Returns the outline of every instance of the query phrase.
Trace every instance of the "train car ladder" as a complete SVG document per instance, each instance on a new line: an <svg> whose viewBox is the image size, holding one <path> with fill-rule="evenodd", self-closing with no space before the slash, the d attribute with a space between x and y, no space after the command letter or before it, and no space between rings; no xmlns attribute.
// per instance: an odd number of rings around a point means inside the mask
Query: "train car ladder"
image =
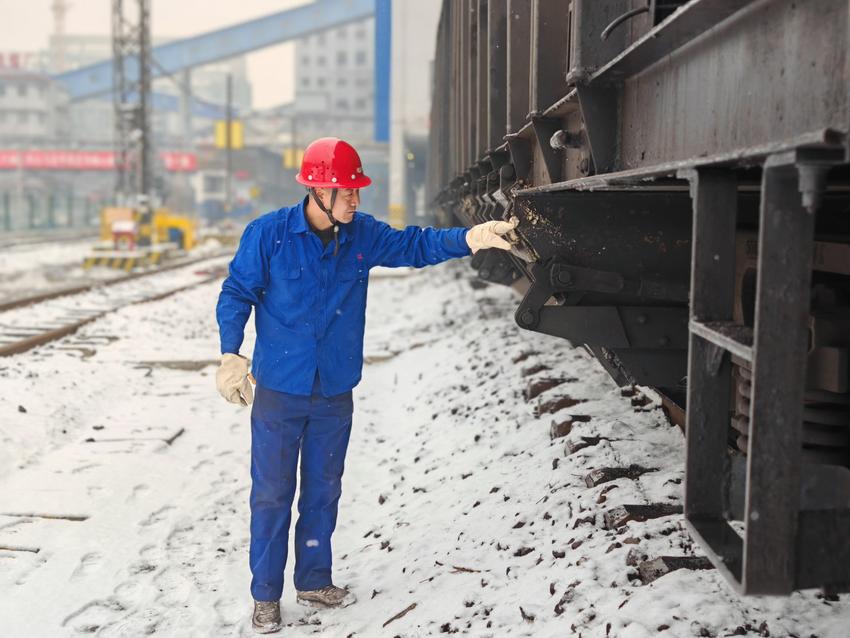
<svg viewBox="0 0 850 638"><path fill-rule="evenodd" d="M688 528L701 542L713 564L744 594L786 594L795 589L819 586L846 589L850 583L850 493L850 470L836 466L812 465L802 463L802 432L815 217L829 168L844 158L830 149L799 149L766 157L762 177L754 324L752 328L733 322L737 199L737 180L732 169L712 167L692 169L679 175L690 179L694 213L692 247L688 374L685 513ZM727 453L733 356L749 362L752 372L747 461ZM741 522L729 524L737 501ZM823 493L828 493L833 501L824 503ZM819 494L820 502L813 502L810 495Z"/></svg>

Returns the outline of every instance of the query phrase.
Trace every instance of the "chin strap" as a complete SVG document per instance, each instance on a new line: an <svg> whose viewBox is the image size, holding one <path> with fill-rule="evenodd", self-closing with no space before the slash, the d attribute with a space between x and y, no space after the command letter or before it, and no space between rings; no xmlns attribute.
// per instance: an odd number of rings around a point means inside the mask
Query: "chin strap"
<svg viewBox="0 0 850 638"><path fill-rule="evenodd" d="M333 217L332 210L336 200L338 192L337 188L331 189L331 197L330 208L326 207L318 196L314 188L309 188L308 190L311 197L318 206L327 216L333 228L335 245L334 248L334 256L338 255L339 243L339 228L337 220Z"/></svg>

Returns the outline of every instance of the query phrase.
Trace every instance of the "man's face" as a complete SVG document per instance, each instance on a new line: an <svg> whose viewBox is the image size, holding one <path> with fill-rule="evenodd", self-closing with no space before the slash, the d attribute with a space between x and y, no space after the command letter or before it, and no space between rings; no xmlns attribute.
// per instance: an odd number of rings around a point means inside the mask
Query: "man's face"
<svg viewBox="0 0 850 638"><path fill-rule="evenodd" d="M360 203L359 189L345 188L339 188L332 212L335 219L340 223L347 224L353 220L354 213L357 209ZM330 205L331 195L331 189L317 189L319 195L326 207Z"/></svg>

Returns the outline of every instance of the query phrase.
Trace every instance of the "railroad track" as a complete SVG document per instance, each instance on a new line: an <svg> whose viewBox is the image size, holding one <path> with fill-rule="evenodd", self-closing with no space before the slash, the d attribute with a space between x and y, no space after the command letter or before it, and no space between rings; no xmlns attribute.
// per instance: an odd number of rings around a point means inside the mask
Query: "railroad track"
<svg viewBox="0 0 850 638"><path fill-rule="evenodd" d="M97 289L122 284L126 282L204 262L208 260L232 255L232 251L224 250L211 255L184 259L160 266L155 269L133 273L105 280L92 282L75 286L52 290L24 297L17 298L0 303L0 313L11 310L67 296L83 293Z"/></svg>
<svg viewBox="0 0 850 638"><path fill-rule="evenodd" d="M33 234L34 233L11 234L4 234L0 235L0 250L25 246L34 246L39 244L54 243L60 241L91 239L97 238L98 234L97 229L82 229L84 230L64 231L55 231L47 233Z"/></svg>
<svg viewBox="0 0 850 638"><path fill-rule="evenodd" d="M226 252L173 264L154 271L139 273L93 285L16 300L0 307L0 357L18 354L62 338L107 314L129 305L154 301L221 278L226 274L226 268L231 256Z"/></svg>

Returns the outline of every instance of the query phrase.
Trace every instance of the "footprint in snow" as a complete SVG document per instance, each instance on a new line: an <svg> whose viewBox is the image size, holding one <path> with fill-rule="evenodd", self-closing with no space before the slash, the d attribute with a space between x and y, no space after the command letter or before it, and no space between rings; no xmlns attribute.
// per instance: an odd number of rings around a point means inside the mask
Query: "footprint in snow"
<svg viewBox="0 0 850 638"><path fill-rule="evenodd" d="M100 467L100 464L94 463L90 463L78 467L71 470L71 474L78 474L97 467Z"/></svg>
<svg viewBox="0 0 850 638"><path fill-rule="evenodd" d="M139 580L134 578L132 579L125 580L117 584L113 590L113 593L116 598L124 602L137 598L140 590L142 586ZM128 571L131 575L135 575L137 573L135 566L131 566Z"/></svg>
<svg viewBox="0 0 850 638"><path fill-rule="evenodd" d="M121 613L126 611L126 607L119 601L111 597L106 599L99 599L88 602L79 609L68 616L61 623L61 627L71 626L77 634L92 634L108 625L113 624Z"/></svg>
<svg viewBox="0 0 850 638"><path fill-rule="evenodd" d="M198 470L207 465L211 464L211 461L208 459L203 459L196 464L190 469L194 472Z"/></svg>
<svg viewBox="0 0 850 638"><path fill-rule="evenodd" d="M159 592L155 598L155 602L166 607L172 608L181 606L187 603L191 596L194 588L191 580L179 572L174 569L168 567L154 576L153 581Z"/></svg>
<svg viewBox="0 0 850 638"><path fill-rule="evenodd" d="M72 574L70 579L74 580L88 575L96 571L101 564L102 556L99 552L91 552L84 555L81 559L79 564Z"/></svg>
<svg viewBox="0 0 850 638"><path fill-rule="evenodd" d="M166 505L155 511L139 523L139 526L143 528L148 528L165 520L167 512L174 509L174 506Z"/></svg>
<svg viewBox="0 0 850 638"><path fill-rule="evenodd" d="M137 576L153 572L157 569L156 564L144 560L143 560L132 563L128 568L129 575ZM120 587L127 583L122 583L123 584L118 586ZM117 588L115 593L118 593Z"/></svg>
<svg viewBox="0 0 850 638"><path fill-rule="evenodd" d="M127 500L128 503L135 501L141 497L151 489L147 484L138 484L133 487L130 495Z"/></svg>
<svg viewBox="0 0 850 638"><path fill-rule="evenodd" d="M226 628L237 624L243 621L246 616L244 601L231 597L218 599L214 602L213 607L219 618L221 628Z"/></svg>

